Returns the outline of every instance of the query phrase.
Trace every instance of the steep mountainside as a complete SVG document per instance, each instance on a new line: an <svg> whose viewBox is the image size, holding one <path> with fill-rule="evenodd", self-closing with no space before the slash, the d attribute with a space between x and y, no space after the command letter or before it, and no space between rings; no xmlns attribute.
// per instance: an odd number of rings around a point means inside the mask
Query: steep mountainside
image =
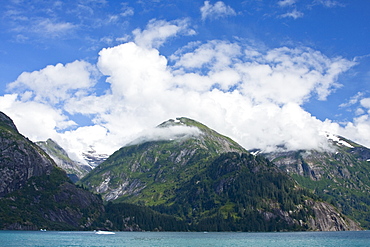
<svg viewBox="0 0 370 247"><path fill-rule="evenodd" d="M54 160L58 167L62 168L73 182L77 182L81 177L85 176L88 172L92 170L91 166L84 165L69 158L67 152L54 141L50 139L46 141L35 142L40 147Z"/></svg>
<svg viewBox="0 0 370 247"><path fill-rule="evenodd" d="M69 180L64 171L57 167L52 159L38 146L19 134L11 119L4 114L0 112L0 229L20 229L33 230L41 228L54 229L88 229L96 218L104 211L102 201L99 197L83 189L77 187Z"/></svg>
<svg viewBox="0 0 370 247"><path fill-rule="evenodd" d="M183 221L188 222L189 228L193 230L210 231L269 231L292 230L355 230L359 229L354 222L342 216L333 206L315 199L311 193L297 186L294 180L278 169L265 158L252 155L232 140L191 119L179 118L159 125L155 136L142 138L119 150L80 181L83 185L95 192L101 193L105 201L126 202L148 206L159 212L174 216Z"/></svg>
<svg viewBox="0 0 370 247"><path fill-rule="evenodd" d="M359 221L363 227L370 228L370 150L344 138L332 135L328 135L329 141L332 145L332 150L326 151L305 150L290 152L282 152L265 154L267 158L289 174L301 185L309 189L322 198L332 203L339 208L341 212Z"/></svg>
<svg viewBox="0 0 370 247"><path fill-rule="evenodd" d="M43 174L50 174L54 167L52 160L41 149L19 134L17 129L11 119L4 114L0 112L0 159L1 157L0 170L1 177L0 184L0 196L3 196L23 187L32 176L39 176Z"/></svg>
<svg viewBox="0 0 370 247"><path fill-rule="evenodd" d="M133 143L142 143L130 145L120 149L112 155L103 163L81 180L83 184L95 192L102 194L106 201L114 200L124 197L128 197L132 196L130 202L138 202L145 198L144 205L155 205L175 196L175 188L184 182L190 180L192 176L204 168L204 164L221 153L232 151L241 152L245 150L236 143L201 124L195 121L186 118L182 118L176 121L172 120L163 123L157 127L165 131L171 128L182 127L187 127L167 140L150 141L146 142L142 139L137 140ZM190 136L187 131L197 127L202 132L190 131Z"/></svg>

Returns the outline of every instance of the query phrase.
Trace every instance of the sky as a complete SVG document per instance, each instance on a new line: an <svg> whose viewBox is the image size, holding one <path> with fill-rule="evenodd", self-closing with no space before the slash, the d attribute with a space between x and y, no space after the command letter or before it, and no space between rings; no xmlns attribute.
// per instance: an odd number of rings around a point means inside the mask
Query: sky
<svg viewBox="0 0 370 247"><path fill-rule="evenodd" d="M142 0L128 1L88 0L59 1L37 0L3 0L0 15L0 110L13 119L19 131L33 141L53 139L66 149L71 157L82 160L81 154L92 148L98 152L108 154L144 135L150 136L156 126L169 119L187 117L198 121L238 142L247 149L256 148L271 152L279 146L289 150L327 148L326 133L337 134L370 148L370 2L361 0L269 0L217 1Z"/></svg>

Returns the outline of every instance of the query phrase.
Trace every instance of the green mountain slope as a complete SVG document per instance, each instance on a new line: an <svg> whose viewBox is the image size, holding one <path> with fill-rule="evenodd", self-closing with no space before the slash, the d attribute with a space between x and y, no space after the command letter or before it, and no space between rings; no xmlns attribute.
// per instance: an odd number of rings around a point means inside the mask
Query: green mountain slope
<svg viewBox="0 0 370 247"><path fill-rule="evenodd" d="M127 201L145 205L154 205L163 203L175 196L177 187L190 180L193 175L204 169L206 164L219 154L231 151L242 152L246 152L242 147L230 139L218 133L195 121L186 118L182 118L176 121L172 120L165 122L158 126L161 135L168 131L176 134L165 135L166 139L170 135L170 139L164 140L157 136L155 141L146 141L142 138L133 142L138 144L133 144L122 148L109 157L107 160L96 168L80 181L82 184L94 192L102 194L103 198L107 201L114 200Z"/></svg>
<svg viewBox="0 0 370 247"><path fill-rule="evenodd" d="M44 228L57 230L88 229L92 224L104 211L101 198L84 189L78 188L70 181L65 172L56 166L54 162L43 150L23 136L19 134L11 119L4 114L0 112L0 229L14 229L33 230Z"/></svg>
<svg viewBox="0 0 370 247"><path fill-rule="evenodd" d="M317 200L311 193L297 186L296 182L263 157L252 155L232 140L191 119L180 118L175 120L171 120L159 125L155 133L139 139L127 146L120 149L80 181L82 185L97 193L101 193L105 201L133 203L138 205L149 206L158 212L176 217L180 221L187 222L187 226L190 230L209 231L273 231L296 230L354 230L359 229L354 222L342 216L333 206Z"/></svg>
<svg viewBox="0 0 370 247"><path fill-rule="evenodd" d="M337 137L333 136L329 140L332 145L332 150L328 151L303 150L299 151L272 153L266 154L266 157L274 163L281 169L285 171L289 174L302 186L307 188L320 197L336 206L341 212L360 222L364 228L370 228L370 150L364 147L342 137Z"/></svg>

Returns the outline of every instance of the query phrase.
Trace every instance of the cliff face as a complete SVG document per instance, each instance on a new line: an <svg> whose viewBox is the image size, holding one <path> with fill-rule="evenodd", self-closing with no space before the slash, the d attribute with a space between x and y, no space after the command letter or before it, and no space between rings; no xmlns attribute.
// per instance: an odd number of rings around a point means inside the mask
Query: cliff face
<svg viewBox="0 0 370 247"><path fill-rule="evenodd" d="M52 160L39 148L34 144L19 134L12 120L4 114L0 112L0 178L1 176L0 185L0 196L3 196L18 189L22 188L31 177L35 176L39 176L43 174L49 174L53 168L54 164Z"/></svg>
<svg viewBox="0 0 370 247"><path fill-rule="evenodd" d="M313 208L315 217L309 217L308 224L312 230L321 231L357 231L363 229L356 222L346 217L340 213L338 211L335 207L327 203L323 202L313 201L309 200L305 203Z"/></svg>
<svg viewBox="0 0 370 247"><path fill-rule="evenodd" d="M93 223L104 211L102 200L97 196L81 188L76 187L69 179L64 171L57 167L54 162L43 150L23 136L19 134L11 119L4 114L0 112L0 229L9 229L32 230L43 228L58 230L66 230L89 229Z"/></svg>

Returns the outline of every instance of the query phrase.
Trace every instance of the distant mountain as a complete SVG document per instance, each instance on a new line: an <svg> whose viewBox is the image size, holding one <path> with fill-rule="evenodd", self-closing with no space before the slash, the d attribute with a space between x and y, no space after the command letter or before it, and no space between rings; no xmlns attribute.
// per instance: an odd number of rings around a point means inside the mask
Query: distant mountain
<svg viewBox="0 0 370 247"><path fill-rule="evenodd" d="M324 151L310 150L304 150L285 152L277 152L264 154L271 162L294 178L300 185L308 189L318 196L333 204L344 214L360 222L364 228L370 228L370 149L353 142L340 136L328 134L328 140L331 145L331 150Z"/></svg>
<svg viewBox="0 0 370 247"><path fill-rule="evenodd" d="M117 151L80 181L82 185L96 193L100 193L106 201L117 203L122 202L151 207L155 211L175 217L181 221L172 223L187 222L188 229L202 231L275 231L298 230L358 230L356 223L340 214L332 205L321 201L308 191L297 185L295 181L262 156L256 156L251 154L231 139L220 134L200 123L187 118L165 121L154 131L124 147Z"/></svg>
<svg viewBox="0 0 370 247"><path fill-rule="evenodd" d="M109 156L110 155L105 154L100 154L95 151L91 146L90 148L92 149L82 153L82 155L84 159L88 164L90 168L90 170L94 168L106 160Z"/></svg>
<svg viewBox="0 0 370 247"><path fill-rule="evenodd" d="M76 182L90 171L93 169L89 166L70 159L66 151L54 141L51 139L46 140L48 141L40 141L35 143L39 146L54 160L58 167L62 168L67 174L70 179L74 182Z"/></svg>
<svg viewBox="0 0 370 247"><path fill-rule="evenodd" d="M67 176L41 148L20 134L11 119L0 111L0 229L36 230L42 228L56 230L76 230L91 229L92 224L104 213L104 210L101 198L84 189L76 187Z"/></svg>

